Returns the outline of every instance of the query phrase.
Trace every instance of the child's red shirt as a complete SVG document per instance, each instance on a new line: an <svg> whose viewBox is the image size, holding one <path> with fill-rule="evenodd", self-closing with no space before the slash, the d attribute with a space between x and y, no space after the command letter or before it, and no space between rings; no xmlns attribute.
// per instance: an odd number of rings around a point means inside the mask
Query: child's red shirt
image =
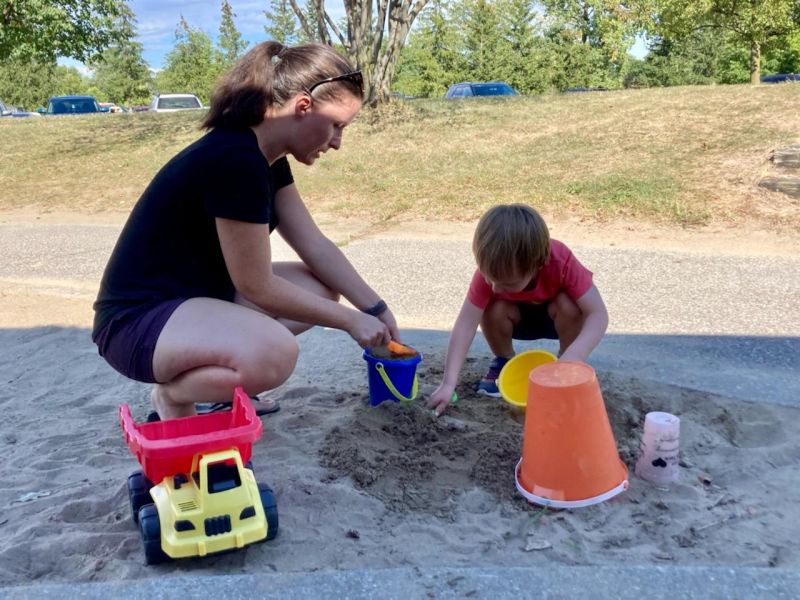
<svg viewBox="0 0 800 600"><path fill-rule="evenodd" d="M551 239L550 246L551 253L548 261L539 271L533 288L515 293L494 293L491 286L477 268L470 283L467 298L472 304L481 309L485 309L492 299L499 299L536 304L540 304L553 299L562 291L575 302L592 287L592 272L582 265L567 246L558 240Z"/></svg>

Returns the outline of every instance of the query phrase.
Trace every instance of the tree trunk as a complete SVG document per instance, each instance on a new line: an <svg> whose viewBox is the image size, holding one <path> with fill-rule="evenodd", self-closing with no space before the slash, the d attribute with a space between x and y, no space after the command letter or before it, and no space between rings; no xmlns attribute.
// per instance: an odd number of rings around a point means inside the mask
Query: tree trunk
<svg viewBox="0 0 800 600"><path fill-rule="evenodd" d="M349 58L364 75L365 89L365 102L372 106L389 98L391 84L399 57L413 22L430 0L375 0L375 12L371 0L344 0L347 29L342 33L324 9L324 0L309 0L319 13L319 21L326 30L316 32L316 38L328 44L334 35L343 46ZM289 0L303 28L307 30L309 26L296 0Z"/></svg>
<svg viewBox="0 0 800 600"><path fill-rule="evenodd" d="M760 83L760 73L761 51L761 47L759 41L752 41L750 51L750 83L755 85Z"/></svg>

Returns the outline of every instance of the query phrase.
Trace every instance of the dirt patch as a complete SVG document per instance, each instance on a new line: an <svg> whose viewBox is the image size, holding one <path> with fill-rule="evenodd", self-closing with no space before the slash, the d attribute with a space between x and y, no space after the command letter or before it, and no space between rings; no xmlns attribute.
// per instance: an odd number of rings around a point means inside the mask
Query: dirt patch
<svg viewBox="0 0 800 600"><path fill-rule="evenodd" d="M454 498L465 489L478 485L505 500L513 500L512 490L497 475L518 459L522 426L507 414L507 410L497 402L474 401L473 394L463 386L458 392L464 399L464 405L437 419L421 402L408 406L386 402L375 408L365 405L355 408L352 422L328 432L321 454L321 463L338 476L350 475L356 485L378 498L391 510L399 512L418 511L430 512L443 517L449 516L454 506Z"/></svg>

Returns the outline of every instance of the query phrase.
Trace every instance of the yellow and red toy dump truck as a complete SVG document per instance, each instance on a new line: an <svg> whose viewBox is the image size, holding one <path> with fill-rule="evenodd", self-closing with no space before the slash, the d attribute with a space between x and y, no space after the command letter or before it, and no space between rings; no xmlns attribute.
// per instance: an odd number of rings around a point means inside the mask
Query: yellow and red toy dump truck
<svg viewBox="0 0 800 600"><path fill-rule="evenodd" d="M120 406L119 415L126 443L143 469L128 476L128 487L132 518L139 527L147 564L154 564L177 558L205 555L243 547L251 543L273 539L278 532L278 515L273 491L266 485L257 485L250 460L252 443L261 437L263 427L248 396L241 387L235 389L232 410L150 423L135 423L127 404Z"/></svg>

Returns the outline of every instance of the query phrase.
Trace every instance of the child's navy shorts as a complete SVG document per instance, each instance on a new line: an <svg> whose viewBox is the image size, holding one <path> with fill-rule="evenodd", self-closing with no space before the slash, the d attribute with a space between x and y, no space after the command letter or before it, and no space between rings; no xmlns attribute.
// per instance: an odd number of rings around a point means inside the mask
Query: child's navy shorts
<svg viewBox="0 0 800 600"><path fill-rule="evenodd" d="M181 298L138 306L120 311L109 321L107 325L93 336L93 341L97 344L99 353L115 370L132 379L146 383L157 383L153 371L153 357L156 344L166 322L175 310L185 299Z"/></svg>
<svg viewBox="0 0 800 600"><path fill-rule="evenodd" d="M523 302L517 303L521 317L517 325L514 326L512 337L515 339L525 340L546 339L558 339L558 335L556 331L553 319L549 315L548 310L549 302L541 304L534 304Z"/></svg>

